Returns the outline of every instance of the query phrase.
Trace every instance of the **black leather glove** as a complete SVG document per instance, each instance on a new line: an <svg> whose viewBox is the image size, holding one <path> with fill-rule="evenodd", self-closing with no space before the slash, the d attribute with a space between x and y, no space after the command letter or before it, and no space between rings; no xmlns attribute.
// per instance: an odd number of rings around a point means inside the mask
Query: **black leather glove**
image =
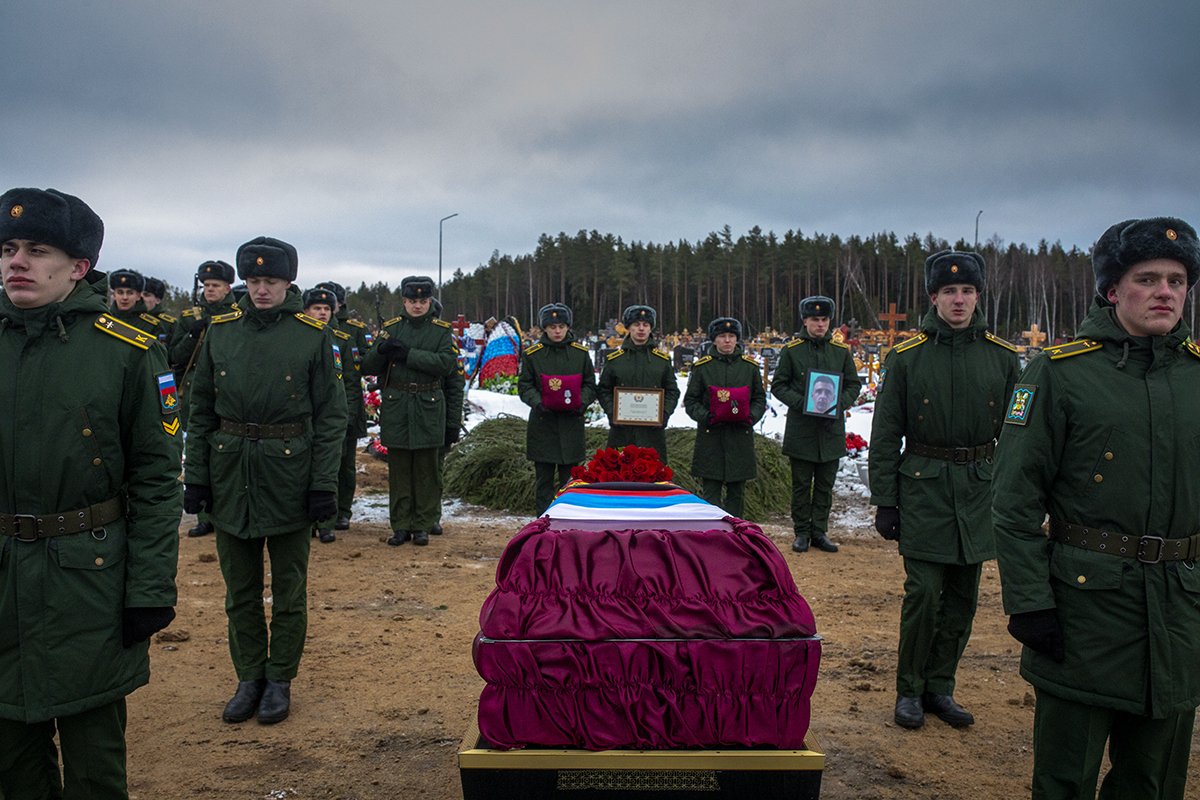
<svg viewBox="0 0 1200 800"><path fill-rule="evenodd" d="M406 361L411 348L406 342L395 338L389 338L380 345L379 352L390 359L396 360L402 362Z"/></svg>
<svg viewBox="0 0 1200 800"><path fill-rule="evenodd" d="M335 492L322 490L310 490L306 493L308 516L315 522L322 521L334 517L337 511L337 496Z"/></svg>
<svg viewBox="0 0 1200 800"><path fill-rule="evenodd" d="M874 525L878 533L885 539L891 541L898 541L900 537L900 513L898 507L886 506L879 506L877 510Z"/></svg>
<svg viewBox="0 0 1200 800"><path fill-rule="evenodd" d="M129 648L134 644L148 640L155 633L167 627L176 616L174 608L170 607L136 607L123 609L122 620L122 639L124 648Z"/></svg>
<svg viewBox="0 0 1200 800"><path fill-rule="evenodd" d="M444 446L448 447L459 441L461 434L461 426L448 426L445 431Z"/></svg>
<svg viewBox="0 0 1200 800"><path fill-rule="evenodd" d="M184 490L184 497L183 504L185 512L193 514L212 511L213 497L210 485L192 484L186 484Z"/></svg>
<svg viewBox="0 0 1200 800"><path fill-rule="evenodd" d="M1062 662L1065 658L1063 634L1056 609L1045 609L1036 611L1019 613L1011 615L1007 626L1008 632L1018 641L1037 652L1048 656L1057 662Z"/></svg>
<svg viewBox="0 0 1200 800"><path fill-rule="evenodd" d="M541 417L550 417L554 412L550 411L545 405L539 402L533 409L536 416Z"/></svg>
<svg viewBox="0 0 1200 800"><path fill-rule="evenodd" d="M203 318L194 322L191 326L190 331L190 335L198 338L207 326L209 322L208 320Z"/></svg>

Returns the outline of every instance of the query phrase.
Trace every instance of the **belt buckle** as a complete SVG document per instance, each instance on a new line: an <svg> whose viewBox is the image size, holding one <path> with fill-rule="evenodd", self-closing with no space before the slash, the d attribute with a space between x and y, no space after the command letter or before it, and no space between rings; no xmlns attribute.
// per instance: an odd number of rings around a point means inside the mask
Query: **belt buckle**
<svg viewBox="0 0 1200 800"><path fill-rule="evenodd" d="M964 447L955 447L953 450L953 463L957 465L964 465L973 460L974 448Z"/></svg>
<svg viewBox="0 0 1200 800"><path fill-rule="evenodd" d="M245 427L245 438L249 440L260 440L260 425L257 423L244 423Z"/></svg>
<svg viewBox="0 0 1200 800"><path fill-rule="evenodd" d="M1165 546L1165 541L1163 537L1150 535L1146 535L1139 538L1136 556L1138 561L1147 564L1156 564L1161 562ZM1153 559L1144 558L1145 546L1148 539L1157 542L1157 548Z"/></svg>
<svg viewBox="0 0 1200 800"><path fill-rule="evenodd" d="M19 541L24 542L33 542L37 540L40 526L39 520L35 515L29 514L13 514L13 537ZM22 520L28 520L31 528L31 534L27 537L22 534Z"/></svg>

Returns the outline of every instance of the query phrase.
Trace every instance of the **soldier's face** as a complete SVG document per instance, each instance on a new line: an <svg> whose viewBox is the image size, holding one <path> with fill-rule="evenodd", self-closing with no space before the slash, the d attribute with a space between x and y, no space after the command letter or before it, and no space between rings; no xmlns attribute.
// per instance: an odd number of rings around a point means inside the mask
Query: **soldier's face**
<svg viewBox="0 0 1200 800"><path fill-rule="evenodd" d="M431 302L431 298L411 298L405 297L403 300L405 310L407 315L412 318L417 318L425 316L430 311Z"/></svg>
<svg viewBox="0 0 1200 800"><path fill-rule="evenodd" d="M1170 332L1180 320L1187 291L1187 271L1181 263L1170 259L1157 259L1133 265L1106 294L1107 299L1114 304L1116 317L1123 328L1133 336L1163 335Z"/></svg>
<svg viewBox="0 0 1200 800"><path fill-rule="evenodd" d="M128 311L137 305L137 301L142 299L142 295L134 290L123 287L112 290L113 305L117 307L117 311Z"/></svg>
<svg viewBox="0 0 1200 800"><path fill-rule="evenodd" d="M273 308L283 303L291 283L284 279L276 277L254 277L246 279L247 289L252 302L258 309L268 309Z"/></svg>
<svg viewBox="0 0 1200 800"><path fill-rule="evenodd" d="M639 320L633 322L629 328L630 338L635 345L645 345L649 340L652 329L651 325L645 321Z"/></svg>
<svg viewBox="0 0 1200 800"><path fill-rule="evenodd" d="M206 301L210 303L214 303L224 299L229 293L231 289L231 285L223 281L216 279L207 279L203 281L203 296Z"/></svg>
<svg viewBox="0 0 1200 800"><path fill-rule="evenodd" d="M545 332L547 337L550 341L555 343L562 342L565 338L569 329L567 325L563 323L551 323L545 327Z"/></svg>
<svg viewBox="0 0 1200 800"><path fill-rule="evenodd" d="M811 316L804 318L803 323L809 337L816 339L823 337L828 332L830 325L830 320L828 316Z"/></svg>
<svg viewBox="0 0 1200 800"><path fill-rule="evenodd" d="M141 297L148 310L153 310L160 302L157 296L151 292L142 292Z"/></svg>
<svg viewBox="0 0 1200 800"><path fill-rule="evenodd" d="M75 259L59 248L30 240L12 239L0 244L0 280L9 299L17 308L28 309L37 308L64 300L72 291L77 281L83 278L90 266L88 259Z"/></svg>
<svg viewBox="0 0 1200 800"><path fill-rule="evenodd" d="M329 305L324 303L316 303L307 307L305 311L308 315L322 322L328 323L332 317L333 311Z"/></svg>
<svg viewBox="0 0 1200 800"><path fill-rule="evenodd" d="M938 316L953 329L962 329L968 327L975 311L979 295L975 286L971 284L950 284L940 288L936 294L931 295L931 300L937 311Z"/></svg>
<svg viewBox="0 0 1200 800"><path fill-rule="evenodd" d="M733 333L720 333L714 339L714 344L719 354L724 355L729 355L733 353L736 348L738 341L737 335Z"/></svg>

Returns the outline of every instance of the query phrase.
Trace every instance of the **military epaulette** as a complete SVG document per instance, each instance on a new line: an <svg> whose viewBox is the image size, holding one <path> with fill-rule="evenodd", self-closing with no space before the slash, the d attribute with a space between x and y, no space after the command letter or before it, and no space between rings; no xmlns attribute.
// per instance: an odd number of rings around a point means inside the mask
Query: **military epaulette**
<svg viewBox="0 0 1200 800"><path fill-rule="evenodd" d="M808 340L804 339L797 339L788 343L784 348L790 348L798 346L805 343Z"/></svg>
<svg viewBox="0 0 1200 800"><path fill-rule="evenodd" d="M352 338L350 334L339 330L335 328L329 328L336 337L343 340L349 340Z"/></svg>
<svg viewBox="0 0 1200 800"><path fill-rule="evenodd" d="M670 355L666 352L656 348L651 349L651 353L669 362L671 361Z"/></svg>
<svg viewBox="0 0 1200 800"><path fill-rule="evenodd" d="M325 323L302 312L295 312L294 317L304 323L318 329L324 329L327 327Z"/></svg>
<svg viewBox="0 0 1200 800"><path fill-rule="evenodd" d="M571 346L582 351L586 353L590 353L589 349L585 346L576 342L570 342Z"/></svg>
<svg viewBox="0 0 1200 800"><path fill-rule="evenodd" d="M1082 339L1053 346L1046 347L1043 352L1047 354L1051 360L1055 360L1094 351L1102 348L1101 342L1088 339Z"/></svg>
<svg viewBox="0 0 1200 800"><path fill-rule="evenodd" d="M167 313L160 313L156 315L159 319L172 324L176 323L178 320L173 316Z"/></svg>
<svg viewBox="0 0 1200 800"><path fill-rule="evenodd" d="M190 307L186 309L180 314L184 317L193 317L197 316L198 309L195 307Z"/></svg>
<svg viewBox="0 0 1200 800"><path fill-rule="evenodd" d="M618 348L613 351L607 354L606 361L610 361L621 356L625 354L624 348Z"/></svg>
<svg viewBox="0 0 1200 800"><path fill-rule="evenodd" d="M1013 344L1002 338L997 336L989 331L985 331L985 337L988 341L1001 346L1013 352L1018 352L1017 347Z"/></svg>
<svg viewBox="0 0 1200 800"><path fill-rule="evenodd" d="M242 316L242 312L239 310L235 310L230 312L212 317L211 324L219 324L236 320Z"/></svg>
<svg viewBox="0 0 1200 800"><path fill-rule="evenodd" d="M918 346L928 340L928 337L924 332L893 347L891 353L899 353Z"/></svg>
<svg viewBox="0 0 1200 800"><path fill-rule="evenodd" d="M96 321L94 327L142 350L148 350L151 343L156 342L157 338L139 329L106 314L101 314Z"/></svg>
<svg viewBox="0 0 1200 800"><path fill-rule="evenodd" d="M831 339L830 343L836 346L849 350L850 346L843 341L839 341L835 339Z"/></svg>
<svg viewBox="0 0 1200 800"><path fill-rule="evenodd" d="M536 352L543 348L543 345L539 342L524 350L524 355L531 355Z"/></svg>
<svg viewBox="0 0 1200 800"><path fill-rule="evenodd" d="M363 322L359 320L351 318L349 318L344 321L348 324L361 328L366 329L368 326Z"/></svg>
<svg viewBox="0 0 1200 800"><path fill-rule="evenodd" d="M705 363L709 362L713 360L712 356L706 355L694 361L692 367L697 367Z"/></svg>
<svg viewBox="0 0 1200 800"><path fill-rule="evenodd" d="M398 316L384 322L382 327L387 327L399 322L405 318L402 316Z"/></svg>
<svg viewBox="0 0 1200 800"><path fill-rule="evenodd" d="M450 323L446 321L439 318L433 318L432 320L433 324L437 325L444 328L448 329L452 327Z"/></svg>
<svg viewBox="0 0 1200 800"><path fill-rule="evenodd" d="M1200 345L1189 339L1185 344L1186 350L1194 356L1200 359Z"/></svg>
<svg viewBox="0 0 1200 800"><path fill-rule="evenodd" d="M147 313L143 313L138 315L142 320L146 322L156 326L162 323L159 318Z"/></svg>
<svg viewBox="0 0 1200 800"><path fill-rule="evenodd" d="M747 355L741 355L742 360L743 360L755 365L755 366L759 366L759 362L751 356Z"/></svg>

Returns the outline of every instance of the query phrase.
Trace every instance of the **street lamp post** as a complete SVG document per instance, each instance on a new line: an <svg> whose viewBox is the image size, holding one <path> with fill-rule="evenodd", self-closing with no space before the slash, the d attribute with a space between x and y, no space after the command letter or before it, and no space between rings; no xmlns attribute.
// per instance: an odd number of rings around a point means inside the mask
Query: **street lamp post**
<svg viewBox="0 0 1200 800"><path fill-rule="evenodd" d="M977 252L978 248L978 237L979 219L984 210L979 210L976 217L975 226L975 239L974 248Z"/></svg>
<svg viewBox="0 0 1200 800"><path fill-rule="evenodd" d="M447 220L452 218L458 216L458 212L439 219L439 250L438 273L438 299L441 300L442 280L442 254L443 232L443 223Z"/></svg>

